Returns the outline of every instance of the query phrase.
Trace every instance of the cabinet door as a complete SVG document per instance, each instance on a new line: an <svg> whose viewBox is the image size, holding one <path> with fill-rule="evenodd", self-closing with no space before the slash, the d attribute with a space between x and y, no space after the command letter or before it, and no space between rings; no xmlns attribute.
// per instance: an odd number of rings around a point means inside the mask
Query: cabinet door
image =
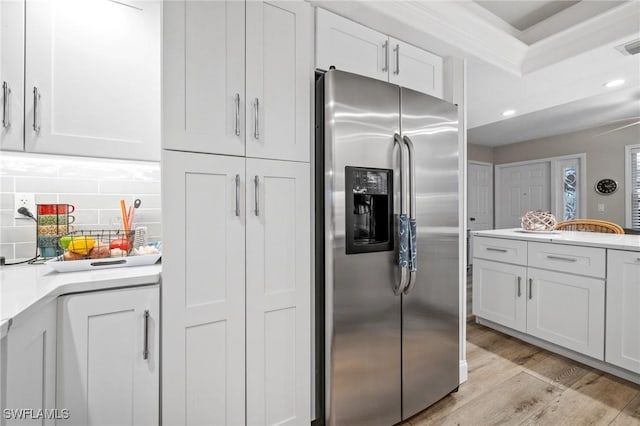
<svg viewBox="0 0 640 426"><path fill-rule="evenodd" d="M435 97L442 98L443 85L443 63L442 58L423 50L394 38L389 38L390 48L391 65L389 73L389 81L398 85L431 95Z"/></svg>
<svg viewBox="0 0 640 426"><path fill-rule="evenodd" d="M337 69L381 80L388 81L389 62L390 60L389 41L386 35L322 9L318 8L316 14L317 18L316 25L316 67L327 71L330 66L335 66Z"/></svg>
<svg viewBox="0 0 640 426"><path fill-rule="evenodd" d="M69 418L61 423L67 425L157 425L159 421L159 317L159 289L157 285L123 290L113 290L63 296L58 299L58 345L57 406L69 409Z"/></svg>
<svg viewBox="0 0 640 426"><path fill-rule="evenodd" d="M5 339L6 349L6 359L0 369L6 372L7 376L0 381L6 380L6 388L1 391L5 399L0 404L3 409L33 409L34 413L40 409L56 409L56 304L52 302L32 313L29 317L13 323ZM51 419L32 419L20 420L6 420L6 425L54 425L55 421Z"/></svg>
<svg viewBox="0 0 640 426"><path fill-rule="evenodd" d="M247 211L247 424L256 425L288 424L293 425L310 424L310 335L311 331L310 318L310 170L308 164L262 160L247 159L247 206L251 206Z"/></svg>
<svg viewBox="0 0 640 426"><path fill-rule="evenodd" d="M245 173L243 158L164 151L162 168L163 176L163 283L162 287L163 345L163 384L162 417L164 425L202 425L245 424L245 243L243 182Z"/></svg>
<svg viewBox="0 0 640 426"><path fill-rule="evenodd" d="M483 260L474 258L473 265L473 314L480 317L522 332L526 331L526 297L525 288L527 271L525 266L519 266Z"/></svg>
<svg viewBox="0 0 640 426"><path fill-rule="evenodd" d="M245 3L240 1L219 1L177 0L164 2L163 21L163 148L176 150L237 155L245 155L244 139Z"/></svg>
<svg viewBox="0 0 640 426"><path fill-rule="evenodd" d="M604 311L605 307L604 290L604 280L597 279L568 274L528 268L527 295L527 333L537 337L600 360L604 360Z"/></svg>
<svg viewBox="0 0 640 426"><path fill-rule="evenodd" d="M23 106L24 76L24 11L25 5L24 0L17 1L0 1L0 123L0 149L7 150L24 150L23 136L24 116Z"/></svg>
<svg viewBox="0 0 640 426"><path fill-rule="evenodd" d="M27 151L36 152L132 159L158 160L160 156L160 88L161 2L136 0L129 1L44 0L26 2L25 140Z"/></svg>
<svg viewBox="0 0 640 426"><path fill-rule="evenodd" d="M303 161L309 161L310 143L310 96L313 78L310 52L312 48L311 17L311 6L305 1L264 2L251 0L247 5L246 89L247 93L246 156L251 157Z"/></svg>
<svg viewBox="0 0 640 426"><path fill-rule="evenodd" d="M640 253L612 250L608 250L607 281L606 338L606 361L610 363L640 374Z"/></svg>

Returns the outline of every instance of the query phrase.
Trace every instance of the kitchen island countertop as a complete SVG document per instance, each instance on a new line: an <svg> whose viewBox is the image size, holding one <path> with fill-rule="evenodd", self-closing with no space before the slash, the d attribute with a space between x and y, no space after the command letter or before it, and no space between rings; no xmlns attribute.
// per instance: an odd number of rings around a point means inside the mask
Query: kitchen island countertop
<svg viewBox="0 0 640 426"><path fill-rule="evenodd" d="M523 232L518 228L502 229L479 231L472 231L471 236L477 236L520 240L570 245L596 247L640 252L640 235L624 235L601 233L569 231L560 231L557 233L531 233Z"/></svg>
<svg viewBox="0 0 640 426"><path fill-rule="evenodd" d="M0 269L0 338L4 337L10 329L13 321L28 315L61 295L72 293L154 284L160 282L161 265L117 268L100 270L64 273L55 272L49 265L27 265L5 266Z"/></svg>

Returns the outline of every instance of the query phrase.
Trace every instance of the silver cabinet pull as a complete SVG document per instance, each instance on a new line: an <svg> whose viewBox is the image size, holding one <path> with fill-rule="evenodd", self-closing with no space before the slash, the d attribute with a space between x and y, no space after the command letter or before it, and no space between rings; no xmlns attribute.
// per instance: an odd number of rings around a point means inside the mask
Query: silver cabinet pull
<svg viewBox="0 0 640 426"><path fill-rule="evenodd" d="M400 160L400 165L399 169L400 175L400 214L407 214L408 210L408 202L406 193L407 189L407 181L405 165L406 151L407 147L398 133L394 134L394 144L399 144ZM397 286L393 288L394 293L396 296L400 296L409 283L409 271L407 267L400 266L400 270L401 274L400 281Z"/></svg>
<svg viewBox="0 0 640 426"><path fill-rule="evenodd" d="M254 138L258 141L260 137L259 126L259 99L255 97L254 108Z"/></svg>
<svg viewBox="0 0 640 426"><path fill-rule="evenodd" d="M235 99L235 134L236 136L240 136L240 95L236 92Z"/></svg>
<svg viewBox="0 0 640 426"><path fill-rule="evenodd" d="M260 179L258 175L255 175L254 179L255 187L255 211L254 209L255 216L259 216L260 212L259 203L260 199L259 194L259 189Z"/></svg>
<svg viewBox="0 0 640 426"><path fill-rule="evenodd" d="M508 250L504 249L495 248L491 247L487 247L486 250L489 251L504 253L507 253Z"/></svg>
<svg viewBox="0 0 640 426"><path fill-rule="evenodd" d="M533 285L533 279L531 278L529 278L529 299L532 299L533 295L532 289Z"/></svg>
<svg viewBox="0 0 640 426"><path fill-rule="evenodd" d="M575 262L578 260L574 258L563 257L559 256L548 255L545 257L549 258L547 259L556 260L568 262Z"/></svg>
<svg viewBox="0 0 640 426"><path fill-rule="evenodd" d="M396 46L394 50L395 51L396 61L396 68L394 72L394 74L399 75L400 71L399 61L400 59L399 52L400 48L399 44L396 44Z"/></svg>
<svg viewBox="0 0 640 426"><path fill-rule="evenodd" d="M236 173L235 180L235 215L239 217L240 215L240 175Z"/></svg>
<svg viewBox="0 0 640 426"><path fill-rule="evenodd" d="M2 85L3 93L3 105L2 124L4 128L10 128L9 109L9 97L11 93L11 89L5 80Z"/></svg>
<svg viewBox="0 0 640 426"><path fill-rule="evenodd" d="M40 92L37 87L33 87L33 130L39 135L41 127L40 122L40 100L41 96Z"/></svg>
<svg viewBox="0 0 640 426"><path fill-rule="evenodd" d="M146 360L149 358L149 334L148 330L149 326L149 310L145 310L144 313L144 336L143 355L143 359Z"/></svg>
<svg viewBox="0 0 640 426"><path fill-rule="evenodd" d="M383 72L387 72L389 68L389 44L388 40L383 43L384 55L384 65L382 69Z"/></svg>
<svg viewBox="0 0 640 426"><path fill-rule="evenodd" d="M521 278L519 275L517 278L517 295L519 299L521 296Z"/></svg>

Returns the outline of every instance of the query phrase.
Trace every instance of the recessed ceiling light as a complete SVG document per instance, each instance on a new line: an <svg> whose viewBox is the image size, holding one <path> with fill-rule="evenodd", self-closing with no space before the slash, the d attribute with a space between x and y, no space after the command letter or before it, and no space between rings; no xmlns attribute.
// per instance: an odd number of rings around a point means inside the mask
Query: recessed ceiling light
<svg viewBox="0 0 640 426"><path fill-rule="evenodd" d="M511 110L506 110L501 114L506 117L509 116L514 115L516 111L509 109Z"/></svg>
<svg viewBox="0 0 640 426"><path fill-rule="evenodd" d="M610 88L619 86L624 84L626 80L620 79L617 80L613 80L608 82L604 84L605 87Z"/></svg>

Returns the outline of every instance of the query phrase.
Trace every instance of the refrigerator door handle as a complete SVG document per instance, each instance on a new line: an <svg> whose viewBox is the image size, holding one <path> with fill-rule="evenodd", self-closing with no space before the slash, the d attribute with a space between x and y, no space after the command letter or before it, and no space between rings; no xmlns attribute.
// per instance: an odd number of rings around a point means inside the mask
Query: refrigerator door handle
<svg viewBox="0 0 640 426"><path fill-rule="evenodd" d="M408 154L409 180L409 218L411 222L415 223L416 219L416 200L415 177L415 153L414 144L408 136L403 136L403 140L407 147ZM410 271L409 282L407 286L403 291L406 296L416 283L417 276L417 271L414 264ZM413 247L412 252L413 262L417 261L416 247Z"/></svg>
<svg viewBox="0 0 640 426"><path fill-rule="evenodd" d="M405 151L406 147L399 134L395 133L394 136L394 144L398 144L400 152L400 195L401 215L407 215L406 178L405 161L406 155ZM395 295L399 296L407 286L409 273L408 266L399 265L401 274L400 282L393 290ZM397 249L400 253L400 248Z"/></svg>

